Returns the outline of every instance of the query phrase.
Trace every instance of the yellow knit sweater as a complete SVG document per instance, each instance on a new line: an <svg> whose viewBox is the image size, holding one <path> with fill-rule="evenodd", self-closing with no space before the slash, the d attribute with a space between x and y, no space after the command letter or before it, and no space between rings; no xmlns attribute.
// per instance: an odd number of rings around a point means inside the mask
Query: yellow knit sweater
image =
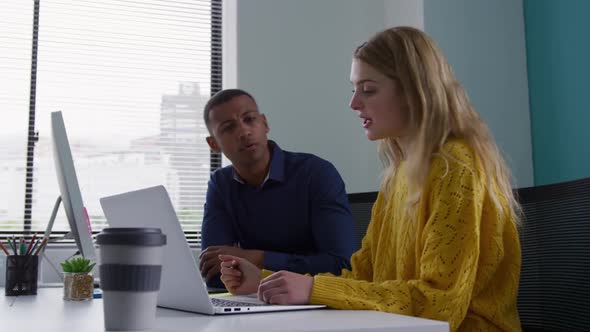
<svg viewBox="0 0 590 332"><path fill-rule="evenodd" d="M521 256L518 235L514 221L509 217L501 217L490 198L481 167L470 148L463 141L453 140L444 145L443 152L452 158L434 157L427 180L416 209L417 219L411 220L402 213L407 191L403 162L398 170L391 195L387 197L380 193L373 208L371 222L362 243L362 248L352 256L352 270L343 270L341 276L322 274L315 276L310 302L314 304L325 304L332 308L362 310L376 310L450 322L451 331L521 331L516 305Z"/></svg>

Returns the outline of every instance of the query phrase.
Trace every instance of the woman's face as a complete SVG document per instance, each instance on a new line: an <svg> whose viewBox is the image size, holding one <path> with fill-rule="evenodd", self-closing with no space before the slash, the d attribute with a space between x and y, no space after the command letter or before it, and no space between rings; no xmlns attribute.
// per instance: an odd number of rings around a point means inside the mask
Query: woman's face
<svg viewBox="0 0 590 332"><path fill-rule="evenodd" d="M391 137L396 138L400 138L406 134L407 122L407 118L405 114L402 110L403 101L401 99L400 90L397 83L393 80L381 73L371 66L357 59L353 59L351 67L350 80L353 86L353 94L349 104L352 110L357 111L366 135L368 139L372 141Z"/></svg>

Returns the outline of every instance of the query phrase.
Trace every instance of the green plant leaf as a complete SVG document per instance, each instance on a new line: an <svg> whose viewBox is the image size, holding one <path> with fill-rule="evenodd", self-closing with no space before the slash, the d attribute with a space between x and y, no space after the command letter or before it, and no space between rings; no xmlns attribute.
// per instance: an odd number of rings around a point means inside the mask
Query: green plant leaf
<svg viewBox="0 0 590 332"><path fill-rule="evenodd" d="M60 264L64 272L77 273L86 273L90 272L96 263L91 264L90 260L83 257L77 257L75 258L69 259Z"/></svg>

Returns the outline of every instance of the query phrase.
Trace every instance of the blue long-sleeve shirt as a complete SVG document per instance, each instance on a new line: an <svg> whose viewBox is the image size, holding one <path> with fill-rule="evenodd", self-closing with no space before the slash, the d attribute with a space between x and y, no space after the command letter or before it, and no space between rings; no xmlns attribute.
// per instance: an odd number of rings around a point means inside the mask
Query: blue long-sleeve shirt
<svg viewBox="0 0 590 332"><path fill-rule="evenodd" d="M240 248L264 250L264 268L271 270L287 270L300 273L316 274L322 272L340 273L343 268L350 268L349 260L355 248L355 228L342 178L331 163L311 154L284 151L275 143L269 140L272 156L268 177L260 187L254 187L244 183L231 165L213 172L209 181L201 236L202 250L213 245L232 245L239 244ZM208 283L211 287L221 285L218 275Z"/></svg>

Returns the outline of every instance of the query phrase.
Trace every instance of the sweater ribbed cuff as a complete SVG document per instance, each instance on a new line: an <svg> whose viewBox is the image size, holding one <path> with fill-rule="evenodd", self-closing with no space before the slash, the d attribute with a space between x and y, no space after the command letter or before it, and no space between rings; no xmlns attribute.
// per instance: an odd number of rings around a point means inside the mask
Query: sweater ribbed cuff
<svg viewBox="0 0 590 332"><path fill-rule="evenodd" d="M310 299L310 304L324 304L333 308L337 308L342 306L342 300L346 297L344 293L345 286L344 284L345 280L342 278L331 276L324 276L316 275L314 278L314 282Z"/></svg>

